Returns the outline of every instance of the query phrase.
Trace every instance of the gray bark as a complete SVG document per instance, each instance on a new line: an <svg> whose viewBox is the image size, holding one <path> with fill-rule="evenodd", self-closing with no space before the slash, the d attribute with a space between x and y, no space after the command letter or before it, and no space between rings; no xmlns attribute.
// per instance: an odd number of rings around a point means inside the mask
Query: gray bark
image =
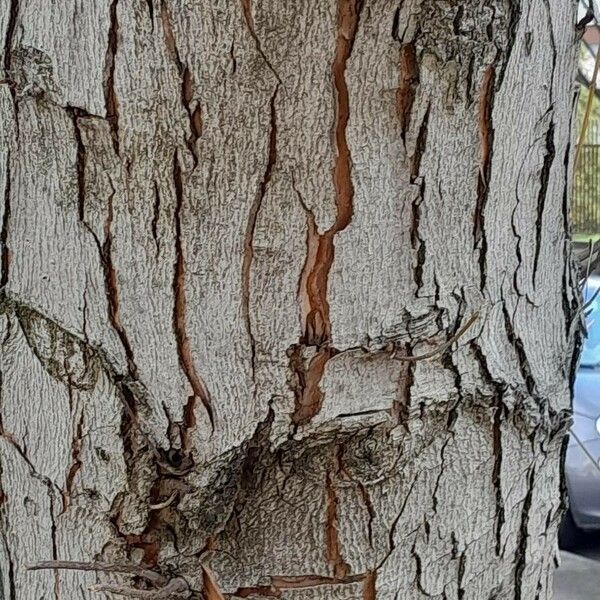
<svg viewBox="0 0 600 600"><path fill-rule="evenodd" d="M175 578L206 598L514 600L549 599L562 501L560 462L568 421L579 326L568 235L576 5L562 0L303 0L194 1L188 0L0 0L3 78L0 88L0 213L2 249L0 447L1 583L5 600L91 598L90 584L149 586L121 574L76 570L24 570L23 565L48 560L141 564ZM475 315L474 325L443 347ZM430 360L409 360L442 347Z"/></svg>

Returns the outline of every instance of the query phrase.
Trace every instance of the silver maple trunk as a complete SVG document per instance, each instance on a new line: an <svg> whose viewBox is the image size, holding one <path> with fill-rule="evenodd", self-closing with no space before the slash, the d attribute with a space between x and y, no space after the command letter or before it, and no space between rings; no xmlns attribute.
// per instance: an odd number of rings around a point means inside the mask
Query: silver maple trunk
<svg viewBox="0 0 600 600"><path fill-rule="evenodd" d="M126 582L124 575L23 570L24 565L50 559L138 563L185 577L195 591L217 598L481 600L550 598L562 499L560 461L568 419L579 323L568 236L576 3L562 0L261 0L63 0L1 0L0 15L4 77L0 87L0 167L2 267L0 445L1 576L5 600L92 598L87 588L96 581Z"/></svg>

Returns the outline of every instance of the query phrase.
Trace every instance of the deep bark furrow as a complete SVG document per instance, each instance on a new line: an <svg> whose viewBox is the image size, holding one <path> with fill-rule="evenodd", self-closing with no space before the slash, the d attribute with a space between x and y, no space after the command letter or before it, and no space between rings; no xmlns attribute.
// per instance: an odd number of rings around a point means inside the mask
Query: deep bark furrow
<svg viewBox="0 0 600 600"><path fill-rule="evenodd" d="M482 290L485 286L486 282L487 239L484 232L485 224L485 213L489 191L489 182L491 166L493 141L493 128L492 117L494 85L496 73L494 65L489 65L485 72L479 98L479 114L478 118L480 147L479 170L477 189L477 199L475 207L473 232L475 248L479 248L480 284Z"/></svg>
<svg viewBox="0 0 600 600"><path fill-rule="evenodd" d="M6 160L6 176L4 194L4 206L2 224L0 232L1 256L1 265L0 288L4 288L8 282L9 277L10 259L10 250L8 246L8 230L10 221L11 209L11 155L10 149L8 150Z"/></svg>
<svg viewBox="0 0 600 600"><path fill-rule="evenodd" d="M10 81L11 73L12 51L13 39L19 11L19 0L10 0L8 22L4 44L4 55L3 59L4 63L5 78Z"/></svg>
<svg viewBox="0 0 600 600"><path fill-rule="evenodd" d="M202 134L203 125L201 105L199 100L193 109L192 104L194 97L194 82L192 72L182 59L176 40L170 13L165 0L161 0L161 19L163 27L163 33L165 45L169 55L175 64L181 81L181 89L180 91L181 101L188 118L190 134L186 141L186 145L194 161L194 169L198 164L198 159L196 147L196 143Z"/></svg>
<svg viewBox="0 0 600 600"><path fill-rule="evenodd" d="M174 269L173 290L174 297L173 320L173 327L177 343L177 349L180 365L193 391L184 408L184 420L182 432L182 446L187 453L191 448L191 441L188 436L196 424L195 409L196 401L199 400L203 405L207 413L212 429L214 430L214 416L211 398L204 382L197 371L187 331L186 315L185 264L182 235L182 215L184 195L182 172L176 150L173 159L173 176L176 200L176 205L174 218L175 226L175 245L176 257Z"/></svg>
<svg viewBox="0 0 600 600"><path fill-rule="evenodd" d="M515 579L515 590L514 600L527 600L522 598L523 575L527 559L526 555L528 544L529 535L528 530L529 514L532 504L533 493L535 484L535 477L536 469L532 466L527 481L527 493L525 497L521 511L521 521L518 536L516 552Z"/></svg>
<svg viewBox="0 0 600 600"><path fill-rule="evenodd" d="M155 180L153 184L154 193L153 214L151 224L151 228L152 236L154 243L156 247L156 256L158 259L160 252L160 240L158 232L158 226L160 218L161 206L161 201L159 187Z"/></svg>
<svg viewBox="0 0 600 600"><path fill-rule="evenodd" d="M85 199L86 195L85 182L86 154L85 146L82 139L81 132L78 121L81 113L78 109L71 108L67 109L71 117L73 124L73 128L76 145L76 167L78 190L78 214L80 222L85 222Z"/></svg>
<svg viewBox="0 0 600 600"><path fill-rule="evenodd" d="M495 527L496 555L500 556L501 552L502 538L502 530L505 520L505 513L501 474L502 472L502 458L503 454L502 441L502 399L499 398L494 412L492 426L492 446L494 461L492 476L492 482L495 490L496 504L496 523Z"/></svg>
<svg viewBox="0 0 600 600"><path fill-rule="evenodd" d="M545 207L551 170L556 154L554 139L554 132L555 128L554 121L551 121L546 135L544 160L540 176L540 189L537 200L536 237L535 249L533 263L533 284L535 288L538 271L538 263L541 250L541 243L544 211Z"/></svg>
<svg viewBox="0 0 600 600"><path fill-rule="evenodd" d="M102 262L104 273L105 285L108 301L108 313L109 321L116 332L125 351L129 373L133 380L137 380L138 376L138 370L135 361L133 350L120 317L120 307L118 283L118 276L112 260L112 225L114 209L113 205L116 192L114 188L108 200L107 214L104 226L104 242L102 246Z"/></svg>
<svg viewBox="0 0 600 600"><path fill-rule="evenodd" d="M106 118L110 124L113 147L115 154L120 157L119 124L119 108L115 85L115 77L116 57L118 46L119 26L117 10L119 0L112 0L110 7L110 23L108 35L108 43L105 60L104 79L104 94Z"/></svg>
<svg viewBox="0 0 600 600"><path fill-rule="evenodd" d="M414 279L417 290L416 291L417 296L423 285L423 271L426 258L426 243L419 235L419 227L421 216L420 206L424 195L425 182L421 182L421 190L419 195L412 201L412 220L410 232L411 242L412 246L415 251L416 261L414 268Z"/></svg>
<svg viewBox="0 0 600 600"><path fill-rule="evenodd" d="M411 182L415 183L420 176L421 163L426 147L429 122L431 111L431 106L429 103L422 119L417 136L414 152L410 159L410 164Z"/></svg>
<svg viewBox="0 0 600 600"><path fill-rule="evenodd" d="M196 143L202 134L203 126L201 105L199 100L196 105L192 110L191 104L194 96L194 86L193 77L189 68L185 66L182 76L182 92L181 90L182 101L189 121L190 135L186 140L186 144L194 160L194 166L198 165L198 159L196 147Z"/></svg>

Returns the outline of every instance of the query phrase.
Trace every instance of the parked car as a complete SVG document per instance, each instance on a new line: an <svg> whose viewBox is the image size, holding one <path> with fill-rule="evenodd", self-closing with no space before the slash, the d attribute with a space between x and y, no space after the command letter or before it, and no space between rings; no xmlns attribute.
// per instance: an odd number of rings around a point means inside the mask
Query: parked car
<svg viewBox="0 0 600 600"><path fill-rule="evenodd" d="M566 455L565 472L569 501L569 509L562 522L559 534L559 540L563 548L575 546L582 531L600 530L600 292L600 276L590 276L584 290L584 299L586 307L587 336L585 340L574 387L573 410L573 422Z"/></svg>

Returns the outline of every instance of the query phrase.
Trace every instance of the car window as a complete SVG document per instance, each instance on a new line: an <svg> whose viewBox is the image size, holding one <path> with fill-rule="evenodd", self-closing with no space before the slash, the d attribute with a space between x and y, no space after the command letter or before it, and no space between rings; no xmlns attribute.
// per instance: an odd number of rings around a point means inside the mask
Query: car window
<svg viewBox="0 0 600 600"><path fill-rule="evenodd" d="M586 366L595 366L600 365L600 293L597 293L598 288L596 286L586 285L584 292L584 302L589 304L586 309L586 320L587 336L584 342L583 350L581 358L581 365Z"/></svg>

